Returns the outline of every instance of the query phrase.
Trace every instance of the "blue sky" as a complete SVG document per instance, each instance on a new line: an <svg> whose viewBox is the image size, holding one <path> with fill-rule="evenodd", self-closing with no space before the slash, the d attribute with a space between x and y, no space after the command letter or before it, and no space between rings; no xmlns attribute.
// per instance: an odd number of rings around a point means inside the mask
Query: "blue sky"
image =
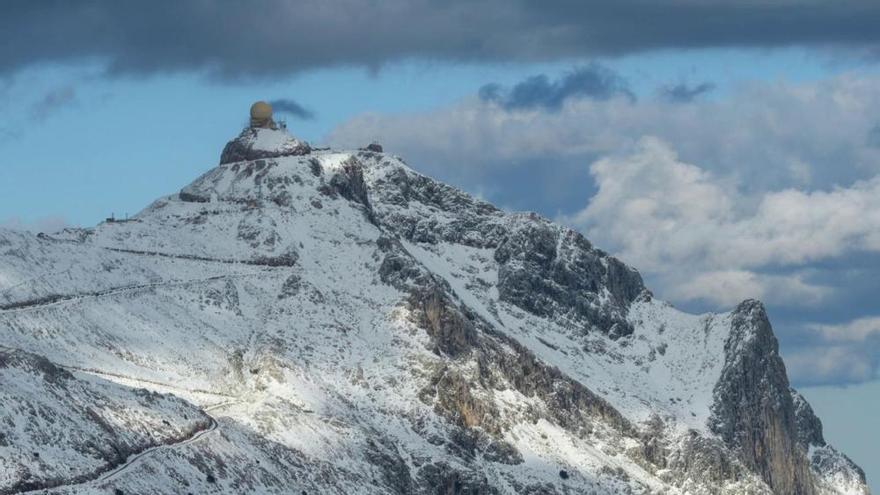
<svg viewBox="0 0 880 495"><path fill-rule="evenodd" d="M291 98L313 111L316 117L309 120L292 119L289 126L299 137L322 144L335 126L359 114L373 112L394 114L431 111L472 96L487 82L512 85L534 74L560 74L588 61L573 59L539 64L503 63L481 64L414 61L390 64L376 71L359 68L321 69L271 80L246 83L218 82L198 73L105 77L103 64L92 60L74 64L42 64L8 75L0 86L0 106L7 117L0 125L0 143L7 163L0 172L0 192L5 199L0 206L0 218L34 222L44 217L59 216L73 224L90 225L112 213L135 212L158 194L175 191L180 184L214 163L219 148L243 125L245 108L255 99ZM636 95L649 96L664 85L713 80L713 98L720 98L733 86L744 81L784 79L790 81L816 80L834 73L827 59L799 50L777 50L762 54L727 49L656 53L603 61L629 81ZM22 190L20 183L40 183L41 199L24 210L19 207L34 192ZM131 180L128 190L103 188L107 180L115 184L121 166ZM524 198L520 208L547 209L530 198ZM83 195L95 198L84 202ZM127 163L118 163L123 155Z"/></svg>
<svg viewBox="0 0 880 495"><path fill-rule="evenodd" d="M26 1L9 3L0 31L0 135L0 225L34 230L93 225L107 216L133 214L161 195L171 194L217 163L223 145L240 130L253 100L290 99L313 113L311 120L288 116L288 126L295 135L317 144L359 146L376 139L418 169L509 209L536 211L583 231L592 241L639 268L657 295L693 312L725 310L747 296L766 301L793 382L813 403L827 427L827 436L865 468L877 491L880 466L867 447L880 443L877 429L880 350L880 212L880 67L875 29L880 13L871 3L844 2L838 9L794 1L781 22L758 1L751 11L718 1L718 17L704 22L683 3L665 5L670 12L650 31L634 23L612 24L620 12L600 2L582 23L573 4L540 13L517 2L499 5L487 0L465 10L419 2L378 6L364 18L287 10L269 20L240 11L236 22L257 27L220 32L201 9L212 2L174 4L166 14L127 12L92 1L106 11L34 12ZM150 42L152 32L177 32L179 43ZM27 28L36 15L54 30L52 37ZM114 29L87 29L102 16L119 21ZM296 23L307 16L314 30Z"/></svg>

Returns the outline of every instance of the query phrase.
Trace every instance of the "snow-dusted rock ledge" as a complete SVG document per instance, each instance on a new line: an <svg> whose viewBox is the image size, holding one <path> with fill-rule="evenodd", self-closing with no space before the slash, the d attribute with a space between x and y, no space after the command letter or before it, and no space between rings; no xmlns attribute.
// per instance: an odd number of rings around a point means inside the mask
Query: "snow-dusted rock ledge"
<svg viewBox="0 0 880 495"><path fill-rule="evenodd" d="M311 152L311 147L305 142L297 139L291 135L284 129L245 128L239 136L227 143L221 155L220 164L230 163L267 158L273 158L285 156L295 156L306 155Z"/></svg>

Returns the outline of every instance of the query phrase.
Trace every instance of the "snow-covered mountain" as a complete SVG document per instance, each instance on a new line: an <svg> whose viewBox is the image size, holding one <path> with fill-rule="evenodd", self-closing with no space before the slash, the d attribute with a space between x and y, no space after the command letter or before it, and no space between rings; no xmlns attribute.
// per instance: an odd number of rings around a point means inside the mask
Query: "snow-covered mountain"
<svg viewBox="0 0 880 495"><path fill-rule="evenodd" d="M0 232L0 495L47 488L49 493L140 494L200 493L551 494L867 494L863 471L823 440L821 422L789 383L762 303L748 300L725 314L690 315L652 297L637 271L591 245L583 236L534 214L511 214L411 170L400 158L379 152L316 150L276 129L248 129L226 147L219 164L176 194L157 200L132 219L47 235Z"/></svg>

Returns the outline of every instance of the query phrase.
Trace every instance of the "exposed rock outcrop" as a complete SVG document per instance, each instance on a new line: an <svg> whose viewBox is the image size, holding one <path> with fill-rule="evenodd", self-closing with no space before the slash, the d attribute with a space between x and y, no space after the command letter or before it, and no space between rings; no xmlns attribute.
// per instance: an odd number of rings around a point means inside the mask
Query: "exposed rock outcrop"
<svg viewBox="0 0 880 495"><path fill-rule="evenodd" d="M742 303L733 312L731 331L725 346L725 365L714 392L715 401L712 408L711 428L735 451L748 468L758 473L776 494L809 495L816 493L815 484L800 438L796 412L784 365L778 353L778 343L773 333L763 305L759 301L750 300Z"/></svg>
<svg viewBox="0 0 880 495"><path fill-rule="evenodd" d="M311 147L306 143L298 140L289 135L282 129L274 129L249 127L244 129L238 137L228 142L221 153L220 164L230 163L288 156L308 155L311 151Z"/></svg>
<svg viewBox="0 0 880 495"><path fill-rule="evenodd" d="M583 236L569 229L558 227L535 215L515 218L495 252L495 259L499 264L498 287L500 298L540 316L570 318L585 326L585 330L596 329L613 337L632 334L633 328L626 318L627 307L644 289L640 275L633 269L595 249Z"/></svg>
<svg viewBox="0 0 880 495"><path fill-rule="evenodd" d="M801 394L792 389L791 392L799 441L804 448L808 448L811 446L826 446L823 434L823 429L821 420L816 416L811 406Z"/></svg>

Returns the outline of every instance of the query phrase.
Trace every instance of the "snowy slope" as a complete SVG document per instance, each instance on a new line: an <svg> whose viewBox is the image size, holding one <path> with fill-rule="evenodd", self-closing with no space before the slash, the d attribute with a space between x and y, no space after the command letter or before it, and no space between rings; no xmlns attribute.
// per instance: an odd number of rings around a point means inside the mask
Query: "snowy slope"
<svg viewBox="0 0 880 495"><path fill-rule="evenodd" d="M144 418L167 418L169 405L130 405L132 416L117 418L136 440L125 440L141 457L104 479L64 476L57 493L243 493L785 493L867 493L863 473L815 433L815 415L789 387L759 304L750 302L722 315L688 315L652 297L635 270L595 248L578 234L532 214L510 214L414 172L397 157L376 152L314 150L282 131L245 132L226 146L222 162L176 194L159 199L131 220L37 236L0 231L0 345L33 353L83 375L83 388L69 388L70 400L90 403L98 392L114 398L145 388L178 397L177 406L203 410L201 435L176 415L172 434ZM10 487L25 480L14 466L37 439L19 437L15 451L0 450L0 476ZM94 429L94 418L73 416L60 437L74 447ZM25 377L15 375L16 387L4 391L26 405L39 403ZM72 448L67 463L94 469L94 460ZM741 419L728 413L739 402L754 405ZM781 461L755 445L785 449ZM184 441L166 441L189 427ZM12 430L0 422L0 440Z"/></svg>
<svg viewBox="0 0 880 495"><path fill-rule="evenodd" d="M19 350L0 348L0 422L3 426L0 442L0 493L13 493L95 478L123 464L129 456L157 445L176 443L210 427L210 419L193 406L170 395L120 386L106 380L86 374L78 378L68 371L52 364L45 359Z"/></svg>

